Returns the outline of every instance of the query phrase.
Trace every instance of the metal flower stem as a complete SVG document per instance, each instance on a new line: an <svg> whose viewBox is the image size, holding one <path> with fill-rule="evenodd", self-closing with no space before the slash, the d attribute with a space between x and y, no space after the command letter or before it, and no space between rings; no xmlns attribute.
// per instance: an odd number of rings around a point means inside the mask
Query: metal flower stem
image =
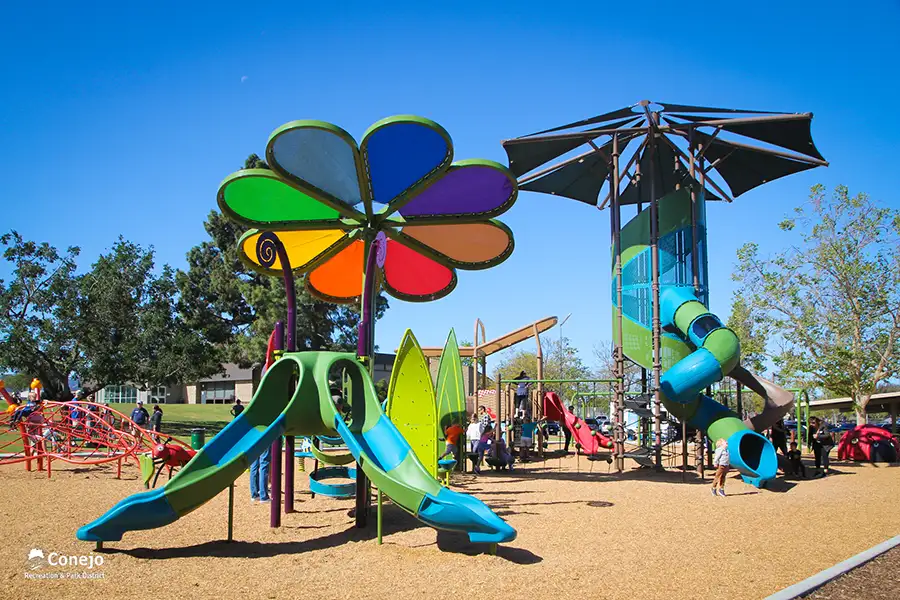
<svg viewBox="0 0 900 600"><path fill-rule="evenodd" d="M276 234L269 232L265 240L272 243L281 265L285 290L287 306L287 329L285 337L284 349L288 352L296 352L296 292L294 279L288 255L283 244ZM271 478L272 488L271 492L270 527L279 527L281 523L282 493L282 439L279 435L272 443L270 451ZM293 452L289 452L288 456L284 456L284 474L285 478L284 495L291 500L285 502L285 509L293 513ZM282 336L276 336L276 345L282 345ZM289 448L293 448L293 436L288 443ZM285 392L290 394L291 390Z"/></svg>
<svg viewBox="0 0 900 600"><path fill-rule="evenodd" d="M358 332L358 340L357 353L359 359L365 364L371 375L374 371L374 307L376 299L376 289L377 275L376 262L378 241L372 235L367 235L364 263L363 284L363 291L361 301L361 317ZM356 490L356 507L355 516L357 528L364 528L367 524L367 516L369 508L369 482L360 465L357 469ZM356 400L353 404L354 423L357 415L364 415L364 411L361 407L362 390L351 390ZM363 427L361 422L358 427Z"/></svg>

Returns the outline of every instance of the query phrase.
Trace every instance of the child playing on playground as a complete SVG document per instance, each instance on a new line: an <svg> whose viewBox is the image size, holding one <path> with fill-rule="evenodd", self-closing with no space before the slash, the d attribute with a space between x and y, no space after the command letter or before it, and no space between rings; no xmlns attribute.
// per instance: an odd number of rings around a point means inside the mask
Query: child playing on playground
<svg viewBox="0 0 900 600"><path fill-rule="evenodd" d="M806 469L802 462L802 453L798 448L797 441L792 441L790 444L790 450L787 455L791 469L794 475L799 476L805 479L807 476Z"/></svg>
<svg viewBox="0 0 900 600"><path fill-rule="evenodd" d="M713 496L719 495L724 497L726 495L724 490L726 478L730 465L730 456L727 441L723 439L719 439L716 443L716 448L713 459L713 464L716 469L711 492Z"/></svg>
<svg viewBox="0 0 900 600"><path fill-rule="evenodd" d="M477 456L475 465L473 470L476 474L480 474L480 469L485 453L489 448L494 435L493 428L489 425L481 435L475 450Z"/></svg>
<svg viewBox="0 0 900 600"><path fill-rule="evenodd" d="M523 369L515 380L520 382L516 386L515 401L516 410L518 418L524 418L528 401L528 395L529 383L526 382L530 379L526 372Z"/></svg>
<svg viewBox="0 0 900 600"><path fill-rule="evenodd" d="M499 465L500 468L507 467L511 472L513 469L514 459L501 435L494 443L494 458Z"/></svg>
<svg viewBox="0 0 900 600"><path fill-rule="evenodd" d="M10 420L10 428L14 428L20 421L27 418L40 407L40 399L39 401L37 395L34 391L28 393L28 400L25 405L16 409Z"/></svg>
<svg viewBox="0 0 900 600"><path fill-rule="evenodd" d="M445 452L437 458L439 460L443 459L449 455L454 457L458 462L459 458L459 438L464 432L463 428L459 424L458 420L453 420L450 426L445 429L445 437L446 445Z"/></svg>
<svg viewBox="0 0 900 600"><path fill-rule="evenodd" d="M465 434L468 441L471 452L475 452L481 436L482 432L481 424L477 414L473 413L471 419L471 421L466 430Z"/></svg>
<svg viewBox="0 0 900 600"><path fill-rule="evenodd" d="M481 431L479 438L486 431L491 428L491 419L490 415L485 406L481 405L479 408L479 412Z"/></svg>

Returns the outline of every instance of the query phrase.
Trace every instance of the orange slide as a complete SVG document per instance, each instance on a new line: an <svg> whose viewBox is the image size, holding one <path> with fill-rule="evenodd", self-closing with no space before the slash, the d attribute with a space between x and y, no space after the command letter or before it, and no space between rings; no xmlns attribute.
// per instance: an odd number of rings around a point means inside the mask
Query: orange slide
<svg viewBox="0 0 900 600"><path fill-rule="evenodd" d="M571 433L576 443L576 449L586 455L596 455L602 450L614 448L614 441L597 431L592 431L583 419L570 412L555 392L547 392L544 396L544 415L547 420L561 420Z"/></svg>

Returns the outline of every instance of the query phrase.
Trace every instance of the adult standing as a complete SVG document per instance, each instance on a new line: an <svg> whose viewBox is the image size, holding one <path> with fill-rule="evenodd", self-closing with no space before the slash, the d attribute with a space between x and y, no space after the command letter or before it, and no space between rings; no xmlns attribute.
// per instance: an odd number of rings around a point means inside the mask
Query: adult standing
<svg viewBox="0 0 900 600"><path fill-rule="evenodd" d="M835 444L833 435L829 429L826 421L819 419L816 435L816 440L820 446L821 463L823 470L823 475L828 475L830 466L830 453Z"/></svg>
<svg viewBox="0 0 900 600"><path fill-rule="evenodd" d="M235 419L243 412L245 408L242 404L241 399L236 399L235 402L230 411L230 413Z"/></svg>
<svg viewBox="0 0 900 600"><path fill-rule="evenodd" d="M266 448L250 466L250 485L251 501L258 501L262 503L270 502L269 493L270 448L271 447L266 445Z"/></svg>
<svg viewBox="0 0 900 600"><path fill-rule="evenodd" d="M817 470L821 468L822 452L822 447L817 438L817 433L819 428L820 420L818 417L813 417L808 421L807 434L808 446L812 447L814 455L814 463Z"/></svg>
<svg viewBox="0 0 900 600"><path fill-rule="evenodd" d="M149 419L150 428L153 433L157 434L161 433L161 427L163 415L163 412L161 408L158 404L153 404L153 412ZM154 440L158 441L159 437L158 435L154 435Z"/></svg>
<svg viewBox="0 0 900 600"><path fill-rule="evenodd" d="M571 441L572 435L567 424L564 415L560 422L560 427L564 435L565 441L564 446L564 450L565 454L568 454ZM575 408L573 404L568 407L568 411L574 414Z"/></svg>
<svg viewBox="0 0 900 600"><path fill-rule="evenodd" d="M138 401L136 407L131 413L130 418L137 426L144 427L147 423L149 419L149 415L148 411L144 407L142 401Z"/></svg>
<svg viewBox="0 0 900 600"><path fill-rule="evenodd" d="M770 431L770 438L772 443L776 450L781 450L782 454L786 457L788 453L787 446L787 436L785 424L783 419L779 419L772 427Z"/></svg>

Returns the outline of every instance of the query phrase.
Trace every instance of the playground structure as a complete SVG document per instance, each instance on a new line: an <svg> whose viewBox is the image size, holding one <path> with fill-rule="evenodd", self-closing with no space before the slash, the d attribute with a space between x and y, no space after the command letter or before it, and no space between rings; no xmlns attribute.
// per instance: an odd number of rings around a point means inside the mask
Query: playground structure
<svg viewBox="0 0 900 600"><path fill-rule="evenodd" d="M85 401L56 402L39 400L31 409L26 405L14 405L18 408L0 415L0 466L24 463L27 471L46 471L48 477L52 476L52 463L56 461L81 466L117 463L117 477L121 477L122 465L130 460L140 466L145 484L149 482L154 470L151 457L157 458L169 467L180 467L193 455L193 451L187 444L169 436L154 433L137 425L127 416L107 406Z"/></svg>
<svg viewBox="0 0 900 600"><path fill-rule="evenodd" d="M231 220L252 227L240 238L241 259L255 270L283 277L288 308L286 322L277 324L272 339L277 360L269 366L247 408L208 443L165 487L124 499L99 518L78 531L78 539L97 542L120 540L126 531L159 527L181 518L228 487L233 502L233 482L265 448L271 448L272 475L271 527L281 525L282 456L284 461L284 512L293 512L295 436L340 436L356 462L356 526L365 527L370 507L370 481L377 487L378 543L381 539L382 493L397 505L431 527L467 533L472 542L495 544L514 540L516 531L479 500L441 486L382 410L371 376L374 351L374 306L379 284L389 294L402 300L427 301L448 295L456 285L456 269L484 269L504 261L514 248L511 230L490 218L505 212L517 198L515 178L500 164L478 160L453 163L450 137L436 122L404 115L379 121L366 132L360 145L343 129L318 121L294 121L274 131L265 151L271 171L248 169L232 174L219 186L218 205ZM313 295L331 302L361 302L358 353L297 352L294 271L307 274L306 284ZM337 372L344 380L350 411L348 422L331 397L328 381Z"/></svg>
<svg viewBox="0 0 900 600"><path fill-rule="evenodd" d="M585 421L573 414L555 392L547 392L544 397L544 419L560 421L563 426L567 427L575 441L575 447L577 451L591 457L597 457L602 451L613 448L614 442L598 431L591 430Z"/></svg>
<svg viewBox="0 0 900 600"><path fill-rule="evenodd" d="M728 201L761 184L797 172L828 164L813 144L810 131L811 114L785 114L646 102L504 142L512 171L519 179L520 189L559 195L610 210L613 325L617 385L614 424L616 469L624 468L624 412L627 400L652 412L655 467L661 468L661 407L681 420L683 433L690 423L713 439L728 439L733 463L750 483L760 486L775 476L776 464L773 446L758 432L791 409L790 393L740 367L740 342L707 308L708 284L705 203L708 199ZM766 403L763 419L744 424L737 415L701 392L728 375L760 392ZM653 372L652 383L634 397L626 397L624 386L625 359ZM622 206L636 206L637 214L623 227ZM588 149L546 167L541 167L583 146ZM628 161L621 160L629 146L635 150ZM739 138L767 144L763 146L749 144ZM608 191L601 202L602 188Z"/></svg>
<svg viewBox="0 0 900 600"><path fill-rule="evenodd" d="M859 425L841 435L837 450L837 460L844 460L891 463L896 462L900 456L900 441L887 430L881 427L870 425Z"/></svg>
<svg viewBox="0 0 900 600"><path fill-rule="evenodd" d="M491 340L486 340L485 326L481 318L476 318L474 329L474 342L472 346L458 347L460 357L473 359L472 386L473 410L483 403L482 398L493 394L494 390L489 389L487 383L487 358L533 337L536 345L536 380L543 380L543 352L540 334L554 327L558 321L557 317L551 315ZM436 347L421 348L430 365L431 359L441 357L445 349ZM540 383L536 390L531 390L536 394L532 400L535 407L539 404L543 389ZM499 408L500 396L494 396L493 401L486 406L496 412Z"/></svg>

